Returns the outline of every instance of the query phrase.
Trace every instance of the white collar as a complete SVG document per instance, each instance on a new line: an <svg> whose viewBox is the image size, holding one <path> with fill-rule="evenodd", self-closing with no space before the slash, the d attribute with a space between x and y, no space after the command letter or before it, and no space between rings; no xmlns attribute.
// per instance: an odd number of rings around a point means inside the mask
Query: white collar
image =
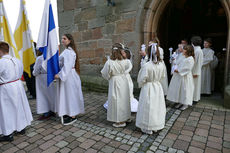
<svg viewBox="0 0 230 153"><path fill-rule="evenodd" d="M5 55L1 57L4 58L8 58L6 59L11 58L12 58L12 56L8 54Z"/></svg>
<svg viewBox="0 0 230 153"><path fill-rule="evenodd" d="M202 48L199 46L194 46L194 48Z"/></svg>

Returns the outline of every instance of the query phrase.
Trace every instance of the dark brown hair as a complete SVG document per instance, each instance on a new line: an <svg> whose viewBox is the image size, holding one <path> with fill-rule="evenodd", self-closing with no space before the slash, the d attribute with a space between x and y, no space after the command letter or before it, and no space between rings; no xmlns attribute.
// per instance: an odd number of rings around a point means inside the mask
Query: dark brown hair
<svg viewBox="0 0 230 153"><path fill-rule="evenodd" d="M80 68L79 57L78 50L77 52L76 48L73 36L70 34L64 34L64 36L66 36L69 41L70 39L70 43L69 43L67 47L66 45L67 48L70 47L73 49L76 54L75 69L78 74L80 74Z"/></svg>
<svg viewBox="0 0 230 153"><path fill-rule="evenodd" d="M123 45L119 43L115 43L112 47L112 55L110 57L111 60L116 60L116 59L120 60L124 59L121 53L122 50L124 50Z"/></svg>
<svg viewBox="0 0 230 153"><path fill-rule="evenodd" d="M211 46L212 44L212 39L210 38L206 38L204 41L208 42Z"/></svg>
<svg viewBox="0 0 230 153"><path fill-rule="evenodd" d="M4 42L0 42L0 50L4 52L5 53L9 53L9 47L8 43Z"/></svg>
<svg viewBox="0 0 230 153"><path fill-rule="evenodd" d="M186 45L182 48L185 50L186 50L186 52L187 56L191 56L195 59L194 49L192 45Z"/></svg>
<svg viewBox="0 0 230 153"><path fill-rule="evenodd" d="M188 45L188 39L187 38L183 38L182 40L181 38L181 41L185 41Z"/></svg>
<svg viewBox="0 0 230 153"><path fill-rule="evenodd" d="M125 47L126 58L129 59L131 59L131 54L129 48Z"/></svg>
<svg viewBox="0 0 230 153"><path fill-rule="evenodd" d="M191 39L191 43L195 46L201 46L202 44L202 38L199 36L193 36Z"/></svg>
<svg viewBox="0 0 230 153"><path fill-rule="evenodd" d="M152 55L152 60L154 59L154 56L157 56L157 63L161 61L160 57L159 46L160 42L158 38L156 37L154 37L151 42L156 43L157 43L156 48L156 55ZM151 57L151 50L152 46L149 46L148 49L148 55L149 59L147 60L150 60L151 59L150 55Z"/></svg>
<svg viewBox="0 0 230 153"><path fill-rule="evenodd" d="M36 56L41 56L43 53L40 51L36 49L37 43L35 42L33 42L35 51L36 52Z"/></svg>

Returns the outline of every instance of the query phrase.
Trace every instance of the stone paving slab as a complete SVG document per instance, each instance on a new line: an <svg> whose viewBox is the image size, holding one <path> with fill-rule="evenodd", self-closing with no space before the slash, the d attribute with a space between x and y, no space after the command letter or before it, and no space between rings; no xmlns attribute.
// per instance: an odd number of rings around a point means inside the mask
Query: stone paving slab
<svg viewBox="0 0 230 153"><path fill-rule="evenodd" d="M12 143L0 143L0 152L15 152L19 153L28 152L45 152L50 153L54 152L65 153L71 152L82 153L80 152L95 153L97 152L102 153L120 153L127 152L131 153L135 152L142 153L146 152L150 153L154 152L161 153L167 152L172 153L181 153L185 152L196 153L206 153L219 152L230 153L230 110L208 106L201 103L182 111L174 108L174 104L167 102L167 107L166 124L164 129L152 135L143 134L135 125L135 118L136 114L132 113L133 122L128 124L126 128L114 128L111 123L106 120L106 111L102 106L107 98L107 94L91 92L84 93L86 113L78 116L78 121L71 125L67 126L63 126L60 121L60 118L51 118L50 120L42 121L37 120L39 116L36 113L36 109L35 100L30 100L31 108L33 113L34 119L31 126L27 128L26 134L22 136L18 135Z"/></svg>

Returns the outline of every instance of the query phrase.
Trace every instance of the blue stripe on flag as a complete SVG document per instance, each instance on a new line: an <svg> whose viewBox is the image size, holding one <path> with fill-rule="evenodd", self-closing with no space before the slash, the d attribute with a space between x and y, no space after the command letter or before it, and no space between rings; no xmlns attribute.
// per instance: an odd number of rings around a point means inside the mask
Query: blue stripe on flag
<svg viewBox="0 0 230 153"><path fill-rule="evenodd" d="M50 3L49 8L49 21L48 28L48 32L53 31L51 30L55 29L55 25L53 13L52 9L52 5ZM44 60L46 59L47 53L47 49L48 43L47 46L46 46L39 48L39 52L40 50L43 54ZM49 37L49 33L47 39L48 42Z"/></svg>
<svg viewBox="0 0 230 153"><path fill-rule="evenodd" d="M51 3L49 6L49 24L48 29L49 27L48 32L49 32L53 30L54 28L55 30L55 26L53 13Z"/></svg>
<svg viewBox="0 0 230 153"><path fill-rule="evenodd" d="M47 62L47 83L49 87L50 84L54 80L54 76L60 71L59 64L59 52L57 51L55 55L50 58Z"/></svg>

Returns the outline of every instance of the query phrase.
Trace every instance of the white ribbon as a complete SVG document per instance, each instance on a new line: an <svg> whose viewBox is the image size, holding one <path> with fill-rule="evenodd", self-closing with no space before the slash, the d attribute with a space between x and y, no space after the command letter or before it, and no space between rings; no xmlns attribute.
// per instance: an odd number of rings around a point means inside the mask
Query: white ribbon
<svg viewBox="0 0 230 153"><path fill-rule="evenodd" d="M126 49L125 48L124 44L120 43L120 44L122 47L122 49Z"/></svg>
<svg viewBox="0 0 230 153"><path fill-rule="evenodd" d="M150 43L151 49L150 60L154 62L157 62L156 49L157 51L157 43L152 43L151 45ZM154 60L152 60L152 56L154 56Z"/></svg>

